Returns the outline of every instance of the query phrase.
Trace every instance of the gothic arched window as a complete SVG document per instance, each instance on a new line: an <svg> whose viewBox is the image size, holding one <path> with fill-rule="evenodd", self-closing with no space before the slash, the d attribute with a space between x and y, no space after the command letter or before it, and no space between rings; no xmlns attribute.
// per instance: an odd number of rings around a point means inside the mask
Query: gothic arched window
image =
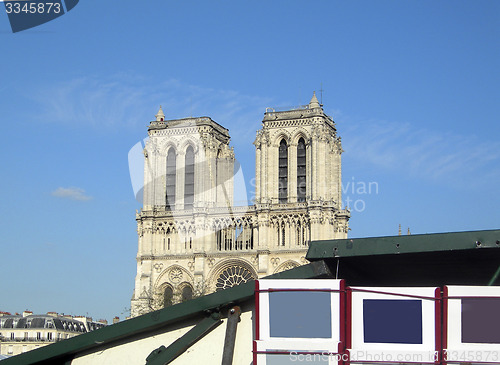
<svg viewBox="0 0 500 365"><path fill-rule="evenodd" d="M279 203L286 203L288 199L288 193L287 189L288 185L288 148L285 139L282 139L279 146L279 171L278 175L279 181L278 180L279 198Z"/></svg>
<svg viewBox="0 0 500 365"><path fill-rule="evenodd" d="M217 291L229 288L239 284L245 283L254 278L253 274L247 268L240 266L232 266L225 269L221 273L217 279L216 286L216 291Z"/></svg>
<svg viewBox="0 0 500 365"><path fill-rule="evenodd" d="M184 302L193 298L193 290L191 286L190 285L186 285L182 288L181 297L181 301Z"/></svg>
<svg viewBox="0 0 500 365"><path fill-rule="evenodd" d="M167 307L172 305L173 303L173 289L169 286L168 285L165 289L164 294L164 307Z"/></svg>
<svg viewBox="0 0 500 365"><path fill-rule="evenodd" d="M176 174L176 154L173 147L168 150L167 156L166 177L166 203L167 207L173 209L175 206Z"/></svg>
<svg viewBox="0 0 500 365"><path fill-rule="evenodd" d="M298 142L297 149L297 202L304 202L306 198L306 147L304 139L300 138Z"/></svg>
<svg viewBox="0 0 500 365"><path fill-rule="evenodd" d="M185 180L184 203L184 209L192 209L194 200L194 168L195 170L194 161L194 151L192 146L189 146L186 151L185 160Z"/></svg>

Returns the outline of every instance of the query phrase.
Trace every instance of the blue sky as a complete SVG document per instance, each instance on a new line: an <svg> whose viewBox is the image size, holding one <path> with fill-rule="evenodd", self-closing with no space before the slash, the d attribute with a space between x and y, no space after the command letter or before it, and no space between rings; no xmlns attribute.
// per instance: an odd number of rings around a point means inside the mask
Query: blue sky
<svg viewBox="0 0 500 365"><path fill-rule="evenodd" d="M128 150L147 135L147 126L162 104L167 118L206 115L228 128L248 182L254 175L254 139L266 107L289 107L307 103L315 90L323 86L323 104L336 123L344 145L343 164L344 200L350 199L352 210L350 238L397 234L399 223L414 234L499 228L500 164L499 117L500 2L496 1L159 1L81 1L73 10L58 19L29 30L12 34L5 12L0 12L0 95L2 135L1 153L3 204L0 217L3 278L0 282L0 310L14 312L28 309L38 313L53 311L111 319L115 314L123 318L130 303L136 270L137 242L135 212L141 205L135 201L128 172Z"/></svg>

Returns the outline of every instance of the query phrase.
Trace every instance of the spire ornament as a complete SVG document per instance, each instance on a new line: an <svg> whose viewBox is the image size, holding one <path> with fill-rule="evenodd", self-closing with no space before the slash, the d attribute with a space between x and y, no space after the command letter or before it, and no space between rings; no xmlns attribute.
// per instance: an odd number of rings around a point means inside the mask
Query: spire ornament
<svg viewBox="0 0 500 365"><path fill-rule="evenodd" d="M315 92L313 92L313 96L309 104L309 109L318 108L322 107L321 106L316 96Z"/></svg>
<svg viewBox="0 0 500 365"><path fill-rule="evenodd" d="M164 121L165 117L164 113L162 109L161 104L158 112L155 116L156 117L156 121Z"/></svg>

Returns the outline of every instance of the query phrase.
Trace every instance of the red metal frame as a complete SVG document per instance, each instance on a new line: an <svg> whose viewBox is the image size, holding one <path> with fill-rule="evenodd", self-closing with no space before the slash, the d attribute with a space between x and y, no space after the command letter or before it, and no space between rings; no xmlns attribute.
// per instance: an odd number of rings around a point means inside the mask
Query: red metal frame
<svg viewBox="0 0 500 365"><path fill-rule="evenodd" d="M346 296L345 281L341 279L340 283L339 304L340 313L339 328L340 331L339 336L338 354L345 354L345 346L346 342L345 338L346 332ZM344 363L342 355L338 363L341 365L345 364Z"/></svg>
<svg viewBox="0 0 500 365"><path fill-rule="evenodd" d="M349 286L346 289L346 311L345 318L346 316L345 329L345 347L346 351L344 352L348 354L348 361L346 361L346 365L350 365L350 359L351 359L349 350L352 346L352 290Z"/></svg>
<svg viewBox="0 0 500 365"><path fill-rule="evenodd" d="M259 304L260 299L258 294L259 292L259 280L255 280L255 291L254 295L255 299L255 339L253 342L253 364L257 365L257 345L256 341L260 339L260 302Z"/></svg>
<svg viewBox="0 0 500 365"><path fill-rule="evenodd" d="M441 328L442 324L441 311L442 302L441 301L441 288L436 288L435 293L435 346L435 350L438 354L438 358L434 360L436 364L440 363L442 356L442 349L441 345L442 341L441 336Z"/></svg>
<svg viewBox="0 0 500 365"><path fill-rule="evenodd" d="M446 365L447 363L445 355L444 357L444 352L448 345L447 343L448 323L448 290L447 286L443 286L443 292L441 301L442 303L442 313L441 336L441 364Z"/></svg>

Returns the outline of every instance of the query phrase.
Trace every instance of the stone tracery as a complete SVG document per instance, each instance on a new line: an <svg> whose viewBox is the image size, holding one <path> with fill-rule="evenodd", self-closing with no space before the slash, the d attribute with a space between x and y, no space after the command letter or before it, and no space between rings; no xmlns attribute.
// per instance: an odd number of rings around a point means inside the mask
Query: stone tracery
<svg viewBox="0 0 500 365"><path fill-rule="evenodd" d="M152 122L149 128L149 139L144 150L146 159L145 176L153 177L144 184L144 207L136 216L139 241L136 293L132 302L132 316L145 300L139 295L143 288L171 288L173 300L181 300L183 290L192 290L199 294L221 289L259 277L286 270L307 262L304 257L310 240L347 237L349 212L341 209L340 156L342 152L341 141L332 118L325 114L317 99L314 95L309 104L298 109L285 111L267 110L254 142L256 150L255 205L237 208L234 203L234 149L230 147L228 130L207 117ZM192 205L185 205L185 156L188 145L194 148L194 196ZM286 141L286 174L282 174L283 190L280 198L279 163L279 147L282 140ZM176 154L175 184L167 182L167 154L171 148ZM176 197L170 207L166 197L167 185Z"/></svg>

